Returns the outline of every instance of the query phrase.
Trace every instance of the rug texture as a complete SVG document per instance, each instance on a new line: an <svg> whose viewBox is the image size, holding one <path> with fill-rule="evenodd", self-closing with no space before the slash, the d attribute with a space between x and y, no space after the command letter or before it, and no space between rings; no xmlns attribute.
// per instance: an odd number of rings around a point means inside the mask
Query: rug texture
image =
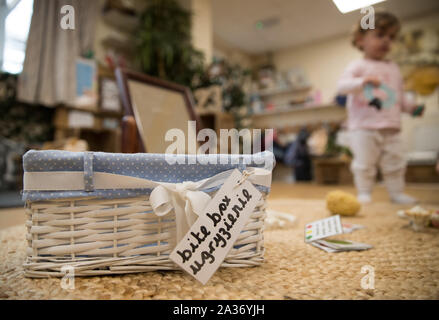
<svg viewBox="0 0 439 320"><path fill-rule="evenodd" d="M376 203L363 207L359 215L355 217L342 218L342 222L363 224L366 228L336 237L372 244L373 248L368 251L329 253L304 243L304 224L329 216L323 200L274 199L268 202L270 209L279 210L293 214L297 219L295 223L282 228L272 228L265 231L265 261L262 266L250 268L220 268L206 285L202 285L182 271L151 272L118 276L80 277L75 278L75 289L67 290L61 288L61 278L33 279L24 277L22 265L25 259L25 226L11 227L0 232L0 299L439 299L439 230L430 228L421 233L417 233L407 226L408 222L397 217L396 211L402 207L386 203ZM369 278L374 277L373 288L364 288L364 283L371 284Z"/></svg>

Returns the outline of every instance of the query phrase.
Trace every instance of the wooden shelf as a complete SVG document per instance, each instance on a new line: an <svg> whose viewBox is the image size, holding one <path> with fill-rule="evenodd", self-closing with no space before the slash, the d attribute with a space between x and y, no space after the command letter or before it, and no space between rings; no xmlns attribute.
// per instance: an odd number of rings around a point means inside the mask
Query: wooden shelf
<svg viewBox="0 0 439 320"><path fill-rule="evenodd" d="M57 141L72 137L86 140L89 146L90 150L96 151L117 152L121 151L120 142L121 138L120 137L120 121L123 115L123 112L104 111L96 109L89 109L68 105L59 105L56 109L54 121L55 131L55 140ZM86 122L71 126L70 121L71 112L80 112L86 114ZM104 123L109 118L118 123L114 123L115 128L104 127Z"/></svg>
<svg viewBox="0 0 439 320"><path fill-rule="evenodd" d="M110 117L121 118L123 117L123 113L121 110L120 112L103 110L97 108L97 107L94 109L90 109L78 107L70 105L61 105L57 107L63 108L67 108L65 109L72 110L86 112L92 113L99 116L106 117Z"/></svg>
<svg viewBox="0 0 439 320"><path fill-rule="evenodd" d="M104 47L111 48L115 50L126 54L130 56L134 54L135 50L134 45L135 41L131 38L124 40L117 38L113 36L109 36L105 38L101 41L101 42Z"/></svg>
<svg viewBox="0 0 439 320"><path fill-rule="evenodd" d="M103 13L103 20L106 24L119 30L125 32L131 33L135 31L139 25L139 21L136 15L132 15L124 13L119 10L113 9L109 9Z"/></svg>
<svg viewBox="0 0 439 320"><path fill-rule="evenodd" d="M261 90L257 93L262 97L266 97L275 95L286 94L302 93L311 90L312 87L308 86L299 88L291 87L283 88L265 89Z"/></svg>
<svg viewBox="0 0 439 320"><path fill-rule="evenodd" d="M268 111L261 113L251 115L253 126L255 128L273 128L290 126L303 125L322 122L342 122L346 117L346 110L338 105L332 104L325 104L321 105L294 107L289 109Z"/></svg>
<svg viewBox="0 0 439 320"><path fill-rule="evenodd" d="M195 112L200 116L213 115L217 115L223 113L220 111L210 110L206 109L208 110L200 109L195 109Z"/></svg>
<svg viewBox="0 0 439 320"><path fill-rule="evenodd" d="M278 115L294 113L300 113L305 111L322 109L333 108L337 108L342 109L344 108L337 106L339 105L331 104L323 104L319 105L313 105L305 106L305 105L287 108L283 108L279 110L268 110L261 113L255 113L251 116L256 117L262 117L267 116Z"/></svg>

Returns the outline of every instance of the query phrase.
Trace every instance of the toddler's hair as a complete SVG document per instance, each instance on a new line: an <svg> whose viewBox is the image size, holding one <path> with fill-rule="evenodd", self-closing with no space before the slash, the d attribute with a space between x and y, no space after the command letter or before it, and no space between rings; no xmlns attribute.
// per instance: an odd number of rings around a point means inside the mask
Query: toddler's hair
<svg viewBox="0 0 439 320"><path fill-rule="evenodd" d="M399 32L400 27L400 23L397 17L391 13L382 11L377 11L379 12L375 12L375 29L386 32L389 28L397 27ZM361 18L354 27L352 34L352 44L360 50L363 50L357 43L360 38L367 32L372 29L363 29L361 25Z"/></svg>

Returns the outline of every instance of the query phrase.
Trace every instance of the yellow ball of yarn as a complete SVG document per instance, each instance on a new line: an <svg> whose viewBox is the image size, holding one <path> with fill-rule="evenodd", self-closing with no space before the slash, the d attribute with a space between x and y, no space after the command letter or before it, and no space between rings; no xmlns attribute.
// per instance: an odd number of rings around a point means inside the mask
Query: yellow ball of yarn
<svg viewBox="0 0 439 320"><path fill-rule="evenodd" d="M331 192L327 194L326 198L326 202L327 208L332 214L337 214L345 216L351 216L355 215L360 211L361 205L356 198L356 197L351 194L338 190Z"/></svg>

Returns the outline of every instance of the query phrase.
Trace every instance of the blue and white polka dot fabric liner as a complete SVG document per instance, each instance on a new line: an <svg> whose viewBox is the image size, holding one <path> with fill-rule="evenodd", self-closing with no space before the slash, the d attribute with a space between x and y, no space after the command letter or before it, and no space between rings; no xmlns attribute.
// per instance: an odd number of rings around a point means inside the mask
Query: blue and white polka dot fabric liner
<svg viewBox="0 0 439 320"><path fill-rule="evenodd" d="M84 178L85 186L84 190L87 192L91 192L94 190L93 181L93 153L91 152L85 152L84 155L84 170L83 168L84 174Z"/></svg>
<svg viewBox="0 0 439 320"><path fill-rule="evenodd" d="M25 172L75 171L80 171L84 172L85 191L23 191L23 201L36 201L78 197L119 198L133 197L148 194L153 190L149 189L94 189L93 182L93 172L100 172L118 174L161 182L179 183L186 181L196 181L208 178L222 172L237 168L242 171L248 167L256 167L272 170L275 164L274 157L271 152L263 152L253 155L231 155L221 154L201 155L209 159L216 158L216 164L210 164L203 165L198 162L190 164L196 155L179 155L175 157L185 159L184 164L169 164L166 160L164 154L155 154L145 153L129 154L94 152L74 152L54 150L48 150L42 151L30 150L23 157L23 167ZM261 186L256 186L260 191L268 193L268 188ZM216 189L203 190L208 193Z"/></svg>

